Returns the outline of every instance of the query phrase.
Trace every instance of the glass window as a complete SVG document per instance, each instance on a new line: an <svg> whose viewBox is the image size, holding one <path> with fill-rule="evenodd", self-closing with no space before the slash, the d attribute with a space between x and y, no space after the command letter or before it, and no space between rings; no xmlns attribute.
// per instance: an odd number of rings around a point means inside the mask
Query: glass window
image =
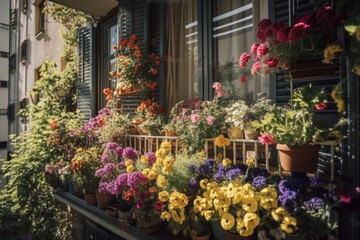
<svg viewBox="0 0 360 240"><path fill-rule="evenodd" d="M240 99L252 101L253 95L253 81L248 81L244 83L240 82L242 75L238 66L238 60L241 53L247 51L250 47L254 40L253 33L254 28L253 23L253 4L251 0L213 0L213 16L212 20L213 24L212 36L213 40L213 57L214 67L213 71L215 81L221 82L226 92L225 98L236 99Z"/></svg>
<svg viewBox="0 0 360 240"><path fill-rule="evenodd" d="M166 51L166 91L165 91L168 107L170 108L176 103L182 100L187 100L199 97L199 86L198 45L198 27L197 0L180 0L178 1L168 1L167 8L166 34L165 38L166 48L165 53Z"/></svg>

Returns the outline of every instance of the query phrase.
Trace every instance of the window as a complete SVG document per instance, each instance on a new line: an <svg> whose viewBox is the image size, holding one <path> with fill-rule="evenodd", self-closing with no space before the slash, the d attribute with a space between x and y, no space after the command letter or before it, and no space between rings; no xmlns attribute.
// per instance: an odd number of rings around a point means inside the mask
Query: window
<svg viewBox="0 0 360 240"><path fill-rule="evenodd" d="M17 24L17 9L12 9L11 12L10 19L10 23L11 29L15 29Z"/></svg>
<svg viewBox="0 0 360 240"><path fill-rule="evenodd" d="M1 141L0 144L0 149L7 149L7 141Z"/></svg>
<svg viewBox="0 0 360 240"><path fill-rule="evenodd" d="M21 5L22 9L21 9L23 14L26 14L28 5L28 0L21 0Z"/></svg>
<svg viewBox="0 0 360 240"><path fill-rule="evenodd" d="M16 67L16 57L15 53L11 55L9 59L9 70L11 73L15 71Z"/></svg>
<svg viewBox="0 0 360 240"><path fill-rule="evenodd" d="M35 6L35 35L37 39L39 39L43 36L45 28L45 12L44 14L45 1L43 0L35 0L34 4Z"/></svg>
<svg viewBox="0 0 360 240"><path fill-rule="evenodd" d="M7 88L8 86L8 81L6 81L0 80L0 87L3 88Z"/></svg>
<svg viewBox="0 0 360 240"><path fill-rule="evenodd" d="M21 62L24 63L26 62L27 58L27 48L29 40L27 39L25 40L21 43L20 59Z"/></svg>
<svg viewBox="0 0 360 240"><path fill-rule="evenodd" d="M9 57L9 53L7 52L0 51L0 57L7 58Z"/></svg>

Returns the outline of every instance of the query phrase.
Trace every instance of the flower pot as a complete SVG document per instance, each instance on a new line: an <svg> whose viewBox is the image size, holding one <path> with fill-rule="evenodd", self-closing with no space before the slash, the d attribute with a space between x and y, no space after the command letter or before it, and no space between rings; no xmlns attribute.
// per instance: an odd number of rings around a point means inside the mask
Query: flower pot
<svg viewBox="0 0 360 240"><path fill-rule="evenodd" d="M220 240L224 239L224 235L223 230L221 226L220 219L218 220L211 220L210 222L213 235L214 235L215 239Z"/></svg>
<svg viewBox="0 0 360 240"><path fill-rule="evenodd" d="M172 130L165 130L165 136L176 136L176 131Z"/></svg>
<svg viewBox="0 0 360 240"><path fill-rule="evenodd" d="M85 190L83 191L84 193L85 202L90 205L96 205L97 201L96 200L96 195L94 191L92 190Z"/></svg>
<svg viewBox="0 0 360 240"><path fill-rule="evenodd" d="M108 216L113 217L118 217L118 211L116 207L111 206L107 206L105 211Z"/></svg>
<svg viewBox="0 0 360 240"><path fill-rule="evenodd" d="M303 172L312 173L317 170L318 160L318 155L320 147L319 145L312 145L292 146L288 146L284 144L277 144L276 148L278 149L280 163L282 167L285 171L294 172Z"/></svg>
<svg viewBox="0 0 360 240"><path fill-rule="evenodd" d="M301 79L316 78L334 76L338 70L339 66L339 65L338 61L333 64L326 64L322 63L322 60L307 60L307 61L291 63L289 67L288 73L290 77L290 79L295 80Z"/></svg>
<svg viewBox="0 0 360 240"><path fill-rule="evenodd" d="M132 126L131 128L130 126L130 134L133 135L138 135L139 133L137 129L137 128Z"/></svg>
<svg viewBox="0 0 360 240"><path fill-rule="evenodd" d="M156 232L160 229L161 225L161 221L160 218L156 217L152 217L154 218L138 220L137 225L140 230L141 231L146 234L152 234Z"/></svg>
<svg viewBox="0 0 360 240"><path fill-rule="evenodd" d="M240 235L238 232L234 232L228 231L223 230L224 234L226 240L257 240L258 238L258 232L257 228L255 228L253 234L249 236L245 237Z"/></svg>
<svg viewBox="0 0 360 240"><path fill-rule="evenodd" d="M97 204L98 208L103 209L104 209L112 202L113 198L113 197L110 193L106 192L99 192L97 188L95 191Z"/></svg>
<svg viewBox="0 0 360 240"><path fill-rule="evenodd" d="M255 131L244 130L245 135L245 139L252 140L257 140L259 135L259 132Z"/></svg>
<svg viewBox="0 0 360 240"><path fill-rule="evenodd" d="M228 129L227 134L228 132L228 137L231 139L243 139L244 137L244 131L239 127L232 126Z"/></svg>
<svg viewBox="0 0 360 240"><path fill-rule="evenodd" d="M190 231L190 236L192 240L209 240L211 236L211 231L209 231L207 235L203 236L194 236Z"/></svg>

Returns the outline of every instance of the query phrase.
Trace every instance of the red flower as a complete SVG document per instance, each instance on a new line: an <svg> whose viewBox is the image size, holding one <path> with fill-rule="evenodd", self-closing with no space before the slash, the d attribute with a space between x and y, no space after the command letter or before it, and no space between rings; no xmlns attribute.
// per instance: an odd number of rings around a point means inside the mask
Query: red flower
<svg viewBox="0 0 360 240"><path fill-rule="evenodd" d="M244 76L242 76L240 80L241 84L242 83L246 82L246 77Z"/></svg>
<svg viewBox="0 0 360 240"><path fill-rule="evenodd" d="M157 210L161 210L164 205L164 203L158 200L157 200L155 205L155 209Z"/></svg>
<svg viewBox="0 0 360 240"><path fill-rule="evenodd" d="M340 198L343 203L345 203L350 204L351 202L351 197L350 196L340 195Z"/></svg>
<svg viewBox="0 0 360 240"><path fill-rule="evenodd" d="M327 106L325 102L321 102L323 103L319 103L315 105L315 108L318 110L322 110L326 108Z"/></svg>
<svg viewBox="0 0 360 240"><path fill-rule="evenodd" d="M310 31L310 25L307 24L302 22L298 22L300 23L296 23L290 30L289 35L289 40L294 41L296 41L307 35Z"/></svg>
<svg viewBox="0 0 360 240"><path fill-rule="evenodd" d="M265 30L272 24L271 20L267 19L265 19L261 20L258 24L258 29L261 30Z"/></svg>
<svg viewBox="0 0 360 240"><path fill-rule="evenodd" d="M283 26L283 27L279 29L276 33L276 39L280 42L285 42L289 40L288 37L289 32L290 28L286 26Z"/></svg>
<svg viewBox="0 0 360 240"><path fill-rule="evenodd" d="M273 31L275 33L283 27L286 26L282 23L273 23L270 27L271 31Z"/></svg>
<svg viewBox="0 0 360 240"><path fill-rule="evenodd" d="M257 43L253 43L251 47L250 53L251 51L252 54L256 54L257 52L257 48L258 50L259 44Z"/></svg>
<svg viewBox="0 0 360 240"><path fill-rule="evenodd" d="M240 56L239 61L239 66L242 68L244 68L250 59L252 57L247 53L245 52Z"/></svg>
<svg viewBox="0 0 360 240"><path fill-rule="evenodd" d="M266 44L261 44L257 49L257 57L261 58L262 57L268 53L269 51L269 50Z"/></svg>
<svg viewBox="0 0 360 240"><path fill-rule="evenodd" d="M258 137L258 140L261 142L259 143L266 144L273 144L275 139L275 137L266 132L262 134Z"/></svg>
<svg viewBox="0 0 360 240"><path fill-rule="evenodd" d="M255 62L252 67L251 70L251 72L253 75L260 70L261 70L262 67L261 62Z"/></svg>
<svg viewBox="0 0 360 240"><path fill-rule="evenodd" d="M268 65L269 68L276 68L278 66L279 60L276 58L271 58L267 59L263 62Z"/></svg>

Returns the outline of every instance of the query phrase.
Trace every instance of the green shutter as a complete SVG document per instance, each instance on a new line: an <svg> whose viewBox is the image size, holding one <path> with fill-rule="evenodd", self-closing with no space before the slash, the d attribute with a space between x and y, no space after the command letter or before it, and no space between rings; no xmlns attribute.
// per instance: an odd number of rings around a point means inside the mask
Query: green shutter
<svg viewBox="0 0 360 240"><path fill-rule="evenodd" d="M77 106L80 111L84 116L84 119L87 120L95 115L95 71L95 55L96 51L95 38L95 29L91 24L82 28L78 32L78 39L79 43L78 50L79 55L78 72L78 97Z"/></svg>

